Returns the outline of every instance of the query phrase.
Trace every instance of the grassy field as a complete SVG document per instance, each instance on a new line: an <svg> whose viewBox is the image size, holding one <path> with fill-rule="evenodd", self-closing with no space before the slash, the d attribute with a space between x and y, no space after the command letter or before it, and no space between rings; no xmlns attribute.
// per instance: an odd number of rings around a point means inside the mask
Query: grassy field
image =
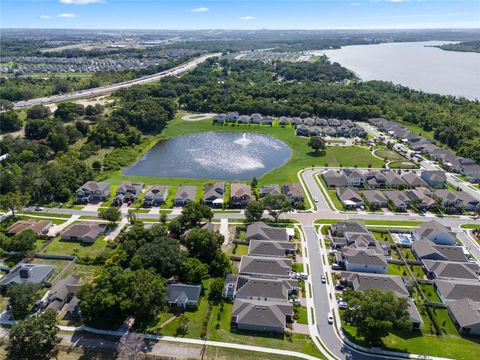
<svg viewBox="0 0 480 360"><path fill-rule="evenodd" d="M394 150L386 149L379 149L375 151L375 155L383 159L395 161L406 161L406 158L405 158Z"/></svg>
<svg viewBox="0 0 480 360"><path fill-rule="evenodd" d="M43 253L50 254L72 255L81 256L79 257L88 256L95 257L109 250L107 247L108 242L102 237L98 238L93 244L86 244L79 241L70 241L62 240L60 236L56 238L44 249Z"/></svg>
<svg viewBox="0 0 480 360"><path fill-rule="evenodd" d="M295 132L292 127L249 125L213 125L210 120L190 122L183 121L179 116L169 123L162 135L158 137L159 141L178 136L201 132L213 131L222 132L255 132L273 136L285 142L292 149L292 156L286 164L264 175L258 179L260 185L267 184L281 184L289 182L298 182L297 172L302 169L313 166L337 166L352 167L356 165L360 167L366 167L370 165L374 167L382 167L384 162L377 158L373 157L368 149L360 147L328 147L323 155L315 156L307 145L308 139L295 136ZM119 171L115 171L108 179L111 184L115 185L127 180L135 179L149 185L158 184L174 186L183 185L199 185L213 180L170 178L140 177L131 177L125 176Z"/></svg>

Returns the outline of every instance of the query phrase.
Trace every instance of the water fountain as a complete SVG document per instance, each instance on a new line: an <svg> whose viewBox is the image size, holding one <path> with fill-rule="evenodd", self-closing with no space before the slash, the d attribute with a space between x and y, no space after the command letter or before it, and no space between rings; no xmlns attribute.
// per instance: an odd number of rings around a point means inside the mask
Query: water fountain
<svg viewBox="0 0 480 360"><path fill-rule="evenodd" d="M245 133L243 133L242 138L235 140L234 143L244 146L245 146L251 143L252 141L251 139L247 138L247 134Z"/></svg>

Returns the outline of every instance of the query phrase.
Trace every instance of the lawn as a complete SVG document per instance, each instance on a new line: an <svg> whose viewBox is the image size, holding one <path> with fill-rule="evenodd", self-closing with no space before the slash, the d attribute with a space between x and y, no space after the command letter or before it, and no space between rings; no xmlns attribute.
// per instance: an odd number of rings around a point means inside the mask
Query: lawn
<svg viewBox="0 0 480 360"><path fill-rule="evenodd" d="M394 150L384 149L379 149L375 151L375 155L383 159L395 161L406 161L406 158L401 155L395 151Z"/></svg>
<svg viewBox="0 0 480 360"><path fill-rule="evenodd" d="M415 164L409 161L405 160L401 161L394 161L389 164L389 168L394 169L415 169L419 167L415 165Z"/></svg>
<svg viewBox="0 0 480 360"><path fill-rule="evenodd" d="M66 271L62 274L61 279L63 279L67 277L72 274L78 275L80 278L80 284L90 283L93 278L95 273L100 267L99 266L89 265L75 264L72 266Z"/></svg>
<svg viewBox="0 0 480 360"><path fill-rule="evenodd" d="M88 256L92 257L96 257L103 253L111 250L107 247L108 241L105 241L103 236L99 238L92 244L86 244L79 241L72 241L62 240L60 236L52 241L43 251L43 253L50 254L75 255L81 257Z"/></svg>
<svg viewBox="0 0 480 360"><path fill-rule="evenodd" d="M422 266L418 265L409 265L410 268L413 273L414 277L418 279L422 279L425 277L425 273L423 270Z"/></svg>
<svg viewBox="0 0 480 360"><path fill-rule="evenodd" d="M416 226L420 225L424 222L422 221L414 221L408 220L404 221L392 220L366 220L364 221L366 225L377 225L394 226L398 226L402 227L403 226L407 227L412 226Z"/></svg>
<svg viewBox="0 0 480 360"><path fill-rule="evenodd" d="M62 270L71 262L67 260L49 259L43 259L35 258L31 263L39 265L52 265L56 268L55 269L54 273L50 279L50 280L54 279L56 275L62 271Z"/></svg>
<svg viewBox="0 0 480 360"><path fill-rule="evenodd" d="M249 246L244 244L235 244L233 248L233 254L237 256L241 256L249 254L248 253Z"/></svg>
<svg viewBox="0 0 480 360"><path fill-rule="evenodd" d="M428 300L428 301L433 302L441 303L441 301L433 286L434 285L423 283L419 283L420 288L421 288L423 293Z"/></svg>
<svg viewBox="0 0 480 360"><path fill-rule="evenodd" d="M407 271L404 265L392 264L388 264L387 274L392 275L396 275L405 276L407 275L406 271Z"/></svg>
<svg viewBox="0 0 480 360"><path fill-rule="evenodd" d="M263 353L252 351L234 349L224 348L219 347L207 346L205 353L204 359L209 360L258 360L289 360L300 359L296 357L285 356L276 354Z"/></svg>
<svg viewBox="0 0 480 360"><path fill-rule="evenodd" d="M296 311L298 311L298 318L296 321L300 324L308 324L308 315L307 308L304 306L298 306L297 308L296 306Z"/></svg>
<svg viewBox="0 0 480 360"><path fill-rule="evenodd" d="M281 184L289 182L298 182L297 172L304 168L314 166L337 166L352 167L356 165L360 167L382 167L384 162L377 158L373 157L367 148L353 146L349 147L328 147L323 155L318 156L311 154L311 150L307 145L308 139L296 136L292 127L243 125L213 125L210 120L190 122L183 121L178 117L171 121L161 136L157 137L159 141L178 136L206 131L229 132L255 132L270 135L283 141L292 149L292 156L286 164L264 175L258 179L260 185L276 183ZM144 182L146 185L157 184L176 186L180 184L187 185L199 185L213 180L145 177L126 177L119 171L115 171L108 179L111 184L119 184L124 181L133 179Z"/></svg>

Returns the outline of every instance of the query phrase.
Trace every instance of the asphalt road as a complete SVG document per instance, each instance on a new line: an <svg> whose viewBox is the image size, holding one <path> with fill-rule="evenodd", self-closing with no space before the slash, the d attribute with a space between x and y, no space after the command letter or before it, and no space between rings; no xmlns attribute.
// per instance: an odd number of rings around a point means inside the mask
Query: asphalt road
<svg viewBox="0 0 480 360"><path fill-rule="evenodd" d="M189 62L168 70L155 74L107 86L73 92L65 94L39 98L15 102L13 104L14 110L41 104L48 104L57 102L82 98L93 97L108 94L120 89L151 82L157 81L164 77L171 76L177 76L195 67L211 57L221 56L221 53L215 53L211 54L207 54L192 60Z"/></svg>

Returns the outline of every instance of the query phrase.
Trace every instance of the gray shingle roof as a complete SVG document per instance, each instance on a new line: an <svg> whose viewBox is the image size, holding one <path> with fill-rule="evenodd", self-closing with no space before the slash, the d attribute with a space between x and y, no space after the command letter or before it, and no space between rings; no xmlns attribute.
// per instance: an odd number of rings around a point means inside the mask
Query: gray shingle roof
<svg viewBox="0 0 480 360"><path fill-rule="evenodd" d="M438 245L428 240L421 240L412 242L412 249L416 255L420 259L445 260L450 261L454 261L465 262L468 260L465 256L461 247L457 246Z"/></svg>
<svg viewBox="0 0 480 360"><path fill-rule="evenodd" d="M196 302L198 301L201 293L202 287L201 285L191 285L178 283L176 284L167 284L167 296L168 302L184 302L188 300Z"/></svg>
<svg viewBox="0 0 480 360"><path fill-rule="evenodd" d="M450 312L455 319L458 324L462 327L480 326L480 301L474 301L468 298L464 298L459 300L451 301L448 305Z"/></svg>
<svg viewBox="0 0 480 360"><path fill-rule="evenodd" d="M362 291L373 288L378 289L384 291L390 291L394 292L398 296L409 296L409 293L401 276L397 275L379 274L360 273L352 272L342 272L342 278L346 278L347 282L351 283L354 290Z"/></svg>
<svg viewBox="0 0 480 360"><path fill-rule="evenodd" d="M455 279L453 278L465 279L478 280L478 265L470 263L466 263L445 261L437 261L425 259L421 261L428 272L434 273L436 278L440 278Z"/></svg>
<svg viewBox="0 0 480 360"><path fill-rule="evenodd" d="M259 240L251 240L249 244L249 255L271 256L284 257L286 251L295 251L296 247L295 243L289 242L282 242Z"/></svg>
<svg viewBox="0 0 480 360"><path fill-rule="evenodd" d="M0 286L5 286L13 284L18 284L29 283L40 284L47 280L53 273L56 268L52 265L23 264L19 264L6 276L0 280Z"/></svg>
<svg viewBox="0 0 480 360"><path fill-rule="evenodd" d="M298 285L298 281L287 279L268 279L244 277L239 277L237 282L236 297L246 299L250 298L263 300L264 298L280 300L288 301L288 292Z"/></svg>
<svg viewBox="0 0 480 360"><path fill-rule="evenodd" d="M464 280L454 280L456 281L436 279L438 280L434 280L435 285L438 291L442 296L445 301L458 300L468 298L474 301L480 301L480 285L478 281Z"/></svg>
<svg viewBox="0 0 480 360"><path fill-rule="evenodd" d="M270 226L262 222L256 222L247 226L246 237L247 240L265 240L280 241L287 242L289 239L287 232L285 228L279 228Z"/></svg>
<svg viewBox="0 0 480 360"><path fill-rule="evenodd" d="M241 300L239 299L234 302L232 313L232 317L236 319L236 324L271 327L284 328L286 325L286 315L293 315L293 306L288 303L278 303L266 301Z"/></svg>
<svg viewBox="0 0 480 360"><path fill-rule="evenodd" d="M285 258L260 257L258 256L242 256L239 270L240 274L255 275L259 276L276 277L289 277L291 273L292 260Z"/></svg>

